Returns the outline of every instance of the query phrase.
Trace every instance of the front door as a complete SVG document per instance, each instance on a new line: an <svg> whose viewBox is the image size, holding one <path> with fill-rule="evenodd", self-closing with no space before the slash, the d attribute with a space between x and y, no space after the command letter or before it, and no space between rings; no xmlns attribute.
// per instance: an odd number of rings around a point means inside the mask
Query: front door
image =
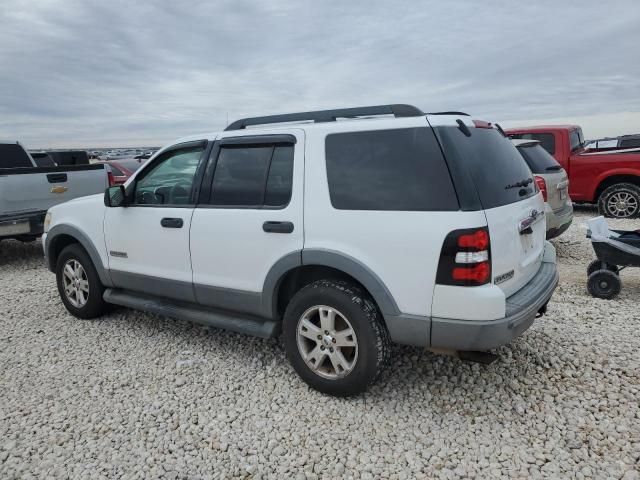
<svg viewBox="0 0 640 480"><path fill-rule="evenodd" d="M303 209L304 133L299 129L285 135L255 135L239 137L227 137L219 139L213 149L211 166L215 168L212 174L204 175L203 192L206 181L209 192L206 202L203 197L194 212L191 228L191 252L194 285L197 301L205 305L269 316L262 293L266 278L271 268L286 256L291 261L299 260L303 244Z"/></svg>
<svg viewBox="0 0 640 480"><path fill-rule="evenodd" d="M189 245L189 235L200 169L206 145L205 140L177 145L168 149L137 174L132 184L127 186L128 206L107 209L104 227L111 279L116 287L181 300L194 301Z"/></svg>

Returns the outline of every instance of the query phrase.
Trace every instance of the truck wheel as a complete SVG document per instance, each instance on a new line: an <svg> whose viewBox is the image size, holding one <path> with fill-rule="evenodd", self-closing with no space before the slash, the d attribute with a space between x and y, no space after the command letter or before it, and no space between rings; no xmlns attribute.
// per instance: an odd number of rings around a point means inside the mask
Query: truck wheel
<svg viewBox="0 0 640 480"><path fill-rule="evenodd" d="M590 275L587 283L587 287L590 294L595 297L605 299L612 299L618 295L621 289L621 281L618 275L609 270L597 270Z"/></svg>
<svg viewBox="0 0 640 480"><path fill-rule="evenodd" d="M619 183L611 186L605 189L600 196L598 202L598 212L606 217L621 218L634 218L640 214L640 187L630 183Z"/></svg>
<svg viewBox="0 0 640 480"><path fill-rule="evenodd" d="M286 353L292 365L300 377L309 385L320 392L337 396L348 396L362 392L374 382L390 359L390 341L388 333L375 304L364 292L354 285L340 281L321 280L308 285L297 292L287 306L283 320L283 331Z"/></svg>
<svg viewBox="0 0 640 480"><path fill-rule="evenodd" d="M589 276L595 271L604 269L613 272L617 275L619 273L619 269L616 265L606 264L600 260L597 259L592 261L589 265L587 269L587 275Z"/></svg>
<svg viewBox="0 0 640 480"><path fill-rule="evenodd" d="M71 244L63 249L58 258L56 265L57 286L62 301L66 308L73 316L83 319L90 319L100 316L108 311L109 306L103 299L104 287L101 283L96 270L90 258L84 249L78 244Z"/></svg>

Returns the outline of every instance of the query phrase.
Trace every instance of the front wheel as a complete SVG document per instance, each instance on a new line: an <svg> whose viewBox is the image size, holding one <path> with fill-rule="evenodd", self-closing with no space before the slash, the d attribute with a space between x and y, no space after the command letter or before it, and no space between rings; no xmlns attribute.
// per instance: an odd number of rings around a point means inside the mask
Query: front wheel
<svg viewBox="0 0 640 480"><path fill-rule="evenodd" d="M621 281L618 275L609 270L597 270L588 277L587 288L590 294L595 297L605 299L612 299L618 295L621 289Z"/></svg>
<svg viewBox="0 0 640 480"><path fill-rule="evenodd" d="M598 212L606 217L621 218L636 218L640 213L640 188L636 185L628 183L619 183L611 186L605 189L600 196L598 202Z"/></svg>
<svg viewBox="0 0 640 480"><path fill-rule="evenodd" d="M62 301L66 308L73 316L83 319L90 319L100 316L108 311L108 305L103 299L104 287L101 283L96 270L90 258L84 249L78 244L73 244L64 248L58 258L56 265L56 276L58 290Z"/></svg>
<svg viewBox="0 0 640 480"><path fill-rule="evenodd" d="M283 331L286 352L291 364L303 380L313 388L321 392L338 396L353 395L364 391L379 375L388 362L390 355L390 342L387 330L373 301L359 288L348 283L339 281L319 280L301 289L292 299L286 309L283 321Z"/></svg>

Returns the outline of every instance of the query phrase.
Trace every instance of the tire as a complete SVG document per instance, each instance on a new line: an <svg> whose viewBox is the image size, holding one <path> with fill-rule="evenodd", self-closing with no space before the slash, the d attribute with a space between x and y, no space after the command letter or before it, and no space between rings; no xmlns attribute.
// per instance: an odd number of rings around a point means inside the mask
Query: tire
<svg viewBox="0 0 640 480"><path fill-rule="evenodd" d="M596 259L591 262L587 268L587 276L589 276L593 273L598 270L602 270L602 269L611 271L617 275L619 274L619 270L617 266L610 264L606 264L600 260Z"/></svg>
<svg viewBox="0 0 640 480"><path fill-rule="evenodd" d="M602 269L594 272L588 277L587 288L590 294L595 297L605 299L613 299L618 295L621 289L621 281L618 275L611 271Z"/></svg>
<svg viewBox="0 0 640 480"><path fill-rule="evenodd" d="M103 299L104 287L101 283L96 270L90 258L84 249L78 244L73 244L64 248L58 258L56 265L57 286L62 301L67 310L74 316L81 319L91 319L101 316L109 310L109 306ZM65 288L71 283L71 293L67 295ZM86 282L86 292L82 282ZM67 267L71 268L70 272Z"/></svg>
<svg viewBox="0 0 640 480"><path fill-rule="evenodd" d="M311 387L323 393L338 396L349 396L363 392L376 380L389 361L391 341L378 309L372 299L358 287L343 281L320 280L306 286L297 292L287 306L283 320L283 333L286 353L291 364L300 377ZM346 334L349 326L354 334ZM333 327L331 330L331 318L334 318Z"/></svg>
<svg viewBox="0 0 640 480"><path fill-rule="evenodd" d="M630 183L615 184L605 189L600 196L598 200L598 209L600 214L610 218L634 218L640 216L640 187Z"/></svg>

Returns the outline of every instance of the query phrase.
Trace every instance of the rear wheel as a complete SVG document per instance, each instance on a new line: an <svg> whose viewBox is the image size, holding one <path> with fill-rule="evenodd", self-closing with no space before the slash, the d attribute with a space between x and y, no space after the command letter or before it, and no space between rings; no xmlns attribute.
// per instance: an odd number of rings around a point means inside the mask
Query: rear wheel
<svg viewBox="0 0 640 480"><path fill-rule="evenodd" d="M636 218L640 213L640 188L636 185L628 183L619 183L611 186L605 189L600 196L598 202L599 213L607 217L620 218Z"/></svg>
<svg viewBox="0 0 640 480"><path fill-rule="evenodd" d="M108 311L109 306L103 299L104 287L101 283L96 270L90 258L84 249L78 244L73 244L64 248L60 254L56 264L56 274L58 290L63 303L68 311L75 317L83 319L90 319L100 316Z"/></svg>
<svg viewBox="0 0 640 480"><path fill-rule="evenodd" d="M619 273L619 269L616 265L606 264L600 260L597 259L592 261L589 265L587 269L587 275L589 276L596 271L599 270L605 269L613 272L617 275Z"/></svg>
<svg viewBox="0 0 640 480"><path fill-rule="evenodd" d="M621 281L618 275L609 270L597 270L590 275L587 283L587 287L590 294L595 297L605 299L612 299L618 295L621 289Z"/></svg>
<svg viewBox="0 0 640 480"><path fill-rule="evenodd" d="M376 379L388 362L390 354L390 340L377 308L371 299L360 288L345 282L320 280L301 289L292 299L286 309L283 321L283 330L286 353L293 367L306 383L318 391L338 396L347 396L362 392Z"/></svg>

